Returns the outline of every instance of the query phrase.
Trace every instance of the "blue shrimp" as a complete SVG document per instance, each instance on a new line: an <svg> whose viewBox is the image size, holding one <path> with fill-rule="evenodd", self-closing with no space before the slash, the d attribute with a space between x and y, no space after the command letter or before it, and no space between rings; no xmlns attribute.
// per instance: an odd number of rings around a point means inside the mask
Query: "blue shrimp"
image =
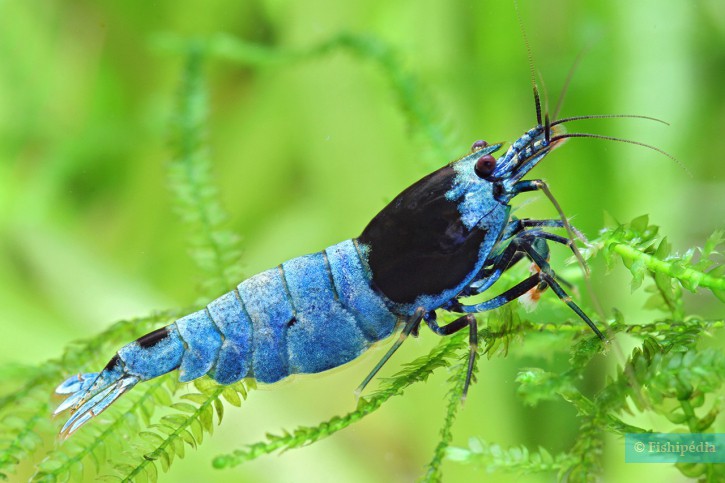
<svg viewBox="0 0 725 483"><path fill-rule="evenodd" d="M178 369L180 382L188 382L207 374L222 385L248 378L271 384L293 374L322 372L354 360L373 344L388 337L402 326L398 339L357 389L362 389L410 334L417 335L422 321L436 334L446 336L468 327L470 344L469 366L463 394L467 393L477 349L477 323L473 314L499 307L526 294L537 294L548 287L584 321L601 340L606 339L589 317L570 299L548 262L548 241L567 246L577 254L573 239L550 233L546 229L564 228L574 233L544 181L520 180L560 143L570 137L596 137L639 144L633 141L590 134L560 132L556 126L565 122L603 116L582 116L543 122L536 92L537 125L517 139L498 160L493 156L503 145L476 141L469 154L437 170L407 188L373 218L359 237L348 239L319 252L294 258L249 278L203 308L120 348L101 372L71 376L55 390L68 398L57 407L55 415L69 409L72 413L60 432L68 437L138 383ZM556 220L533 220L511 217L510 200L521 192L543 190L562 216ZM494 284L509 267L526 256L536 268L529 277L494 298L472 305L463 305L459 299L483 293ZM436 309L463 314L443 327L436 320Z"/></svg>

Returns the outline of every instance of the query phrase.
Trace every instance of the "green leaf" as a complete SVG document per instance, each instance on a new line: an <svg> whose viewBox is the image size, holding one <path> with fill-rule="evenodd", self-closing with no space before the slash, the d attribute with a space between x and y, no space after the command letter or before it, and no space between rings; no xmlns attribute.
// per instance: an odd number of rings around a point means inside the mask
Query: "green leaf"
<svg viewBox="0 0 725 483"><path fill-rule="evenodd" d="M222 396L225 400L231 404L236 407L241 407L241 399L238 393L233 388L227 387L222 391Z"/></svg>
<svg viewBox="0 0 725 483"><path fill-rule="evenodd" d="M214 399L213 404L214 404L214 408L216 412L218 420L218 424L221 425L223 419L224 411L224 406L221 400L219 399Z"/></svg>
<svg viewBox="0 0 725 483"><path fill-rule="evenodd" d="M189 426L193 435L195 440L196 440L197 444L201 444L203 440L203 428L201 423L197 418L191 421Z"/></svg>
<svg viewBox="0 0 725 483"><path fill-rule="evenodd" d="M208 398L208 397L203 394L195 393L188 393L181 396L184 399L186 399L198 404L199 405L205 404Z"/></svg>
<svg viewBox="0 0 725 483"><path fill-rule="evenodd" d="M636 260L628 267L633 277L631 283L631 292L634 293L641 285L647 272L647 268L645 262L641 259Z"/></svg>
<svg viewBox="0 0 725 483"><path fill-rule="evenodd" d="M632 230L637 234L642 234L646 231L649 224L649 220L648 215L644 214L632 220L629 225Z"/></svg>
<svg viewBox="0 0 725 483"><path fill-rule="evenodd" d="M182 440L194 448L197 446L196 441L193 435L187 430L183 430L179 433Z"/></svg>
<svg viewBox="0 0 725 483"><path fill-rule="evenodd" d="M212 433L214 429L213 418L213 410L212 406L205 406L202 410L200 414L200 419L202 426L207 432Z"/></svg>
<svg viewBox="0 0 725 483"><path fill-rule="evenodd" d="M184 457L185 453L185 444L183 437L179 437L179 438L174 439L172 445L173 443L174 454L178 455L180 459ZM191 446L195 448L196 448L196 444L194 442Z"/></svg>
<svg viewBox="0 0 725 483"><path fill-rule="evenodd" d="M663 237L660 242L655 252L654 256L661 260L665 260L669 255L671 251L671 245L667 241L667 237Z"/></svg>
<svg viewBox="0 0 725 483"><path fill-rule="evenodd" d="M165 439L158 434L153 432L147 431L143 431L139 433L140 437L148 442L153 445L160 445L164 443Z"/></svg>
<svg viewBox="0 0 725 483"><path fill-rule="evenodd" d="M718 254L717 249L719 246L725 244L725 230L720 229L715 231L709 236L704 245L702 251L703 257L708 258L714 254Z"/></svg>
<svg viewBox="0 0 725 483"><path fill-rule="evenodd" d="M725 279L725 265L721 265L711 270L707 274L710 276L720 279ZM725 288L721 289L711 288L712 293L722 302L725 302Z"/></svg>
<svg viewBox="0 0 725 483"><path fill-rule="evenodd" d="M188 403L179 402L172 404L172 406L171 407L179 411L188 413L192 414L196 412L197 411L197 407Z"/></svg>

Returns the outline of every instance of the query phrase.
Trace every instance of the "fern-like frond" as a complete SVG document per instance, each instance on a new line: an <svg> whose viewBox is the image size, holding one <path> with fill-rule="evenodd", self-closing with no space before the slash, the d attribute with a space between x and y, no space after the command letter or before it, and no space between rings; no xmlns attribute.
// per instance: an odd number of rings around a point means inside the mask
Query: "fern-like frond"
<svg viewBox="0 0 725 483"><path fill-rule="evenodd" d="M213 460L214 467L220 469L233 467L272 452L302 447L329 436L362 419L377 410L391 397L402 395L405 389L412 384L424 381L437 369L448 365L462 347L468 347L461 333L441 340L428 356L419 358L405 365L404 369L392 377L383 379L380 384L381 388L368 398L359 398L357 409L341 417L334 417L316 426L301 426L292 431L286 431L281 435L268 435L266 440L252 444L228 454L218 456Z"/></svg>
<svg viewBox="0 0 725 483"><path fill-rule="evenodd" d="M268 66L312 59L340 50L347 51L360 58L375 63L381 70L384 77L390 85L401 112L405 115L410 130L415 138L421 138L427 145L432 165L437 167L442 159L455 159L460 151L456 144L451 142L449 132L440 121L441 117L430 101L430 97L413 74L404 69L402 61L392 48L380 39L371 36L351 33L342 33L309 48L300 50L289 50L250 43L232 36L220 34L213 37L208 43L209 54L216 57L252 66ZM167 43L178 47L178 42L167 39Z"/></svg>
<svg viewBox="0 0 725 483"><path fill-rule="evenodd" d="M54 435L57 429L49 420L53 405L50 396L57 385L68 373L69 369L82 372L105 363L118 346L176 318L186 310L174 310L159 313L148 317L119 321L97 336L70 344L60 358L47 361L37 368L32 377L24 384L0 399L0 440L3 444L0 448L0 474L6 475L14 469L23 459L27 458L42 446L43 438L50 434Z"/></svg>
<svg viewBox="0 0 725 483"><path fill-rule="evenodd" d="M442 464L453 437L453 432L452 428L462 404L462 400L463 390L468 371L468 363L469 355L467 351L462 351L453 373L448 380L450 387L447 397L447 406L442 428L441 427L440 434L441 438L435 448L431 461L428 463L425 475L423 476L422 481L431 482L438 482L442 480ZM474 366L474 374L478 366L476 362Z"/></svg>
<svg viewBox="0 0 725 483"><path fill-rule="evenodd" d="M468 448L456 447L447 448L446 455L449 460L461 463L475 465L488 472L503 471L527 474L531 473L560 472L571 467L575 462L574 456L566 452L553 455L540 446L536 451L530 451L526 446L516 446L505 449L496 444L491 444L479 438L470 438Z"/></svg>
<svg viewBox="0 0 725 483"><path fill-rule="evenodd" d="M597 244L611 262L611 255L618 255L633 275L632 288L636 289L642 283L646 271L655 274L658 288L662 294L664 303L676 314L681 314L682 310L674 305L679 299L676 292L669 286L668 279L675 280L685 289L694 292L700 287L708 289L722 301L725 301L725 264L719 251L725 247L725 231L717 230L708 239L702 248L691 248L682 255L671 255L671 247L665 237L658 237L659 227L649 224L648 216L644 215L627 224L622 224L612 229L605 230Z"/></svg>
<svg viewBox="0 0 725 483"><path fill-rule="evenodd" d="M724 327L724 320L686 316L681 287L693 291L700 287L709 288L716 296L725 284L722 274L722 255L723 233L717 230L701 248L690 249L683 255L675 255L664 237L659 236L657 227L649 224L647 217L640 217L627 224L603 231L601 237L590 245L589 257L601 251L611 265L615 257L620 259L633 275L632 288L636 289L648 279L653 282L647 287L651 294L646 308L665 310L671 318L652 321L627 322L621 313L615 310L613 320L609 321L611 338L622 332L641 339L641 345L635 348L617 372L590 398L578 389L583 370L603 348L597 338L587 337L572 341L568 368L558 373L535 367L522 370L517 377L519 396L528 404L535 405L542 401L560 401L574 406L580 419L579 432L571 448L557 457L558 464L536 467L542 471L555 471L569 481L598 481L602 473L603 437L606 433L619 434L672 429L638 427L624 421L636 411L649 412L666 417L681 432L707 432L712 426L721 408L725 354L719 349L697 347L702 337ZM451 448L447 454L449 459L466 463L477 462L489 471L531 471L529 453L516 447L513 458L498 447L474 439L469 449ZM676 464L677 468L686 476L717 482L718 465ZM706 407L708 394L720 395Z"/></svg>
<svg viewBox="0 0 725 483"><path fill-rule="evenodd" d="M122 457L116 458L113 473L123 481L136 481L140 478L154 481L158 473L157 463L160 463L162 471L167 471L176 457L183 458L186 446L196 447L203 442L205 434L213 434L215 413L219 425L222 421L224 412L224 400L238 406L247 395L247 388L244 381L227 386L219 385L206 378L195 381L195 386L199 392L184 394L179 401L170 404L172 413L164 416L146 427L132 443L131 447L125 451Z"/></svg>
<svg viewBox="0 0 725 483"><path fill-rule="evenodd" d="M92 468L95 475L103 475L106 460L114 454L121 454L125 452L126 439L118 436L137 434L149 423L157 405L168 405L178 385L172 376L167 375L152 381L140 391L136 391L124 399L123 403L115 404L101 417L102 424L90 425L72 439L64 442L56 449L48 453L38 466L36 474L32 477L34 481L81 480L88 467Z"/></svg>
<svg viewBox="0 0 725 483"><path fill-rule="evenodd" d="M207 97L203 75L205 51L199 42L189 42L186 47L185 65L179 90L176 111L172 119L171 140L173 158L169 168L172 190L175 195L176 208L179 215L188 225L192 248L190 253L205 278L203 296L205 300L224 292L241 280L239 239L236 234L222 228L227 216L219 200L216 186L212 181L209 149L206 142Z"/></svg>

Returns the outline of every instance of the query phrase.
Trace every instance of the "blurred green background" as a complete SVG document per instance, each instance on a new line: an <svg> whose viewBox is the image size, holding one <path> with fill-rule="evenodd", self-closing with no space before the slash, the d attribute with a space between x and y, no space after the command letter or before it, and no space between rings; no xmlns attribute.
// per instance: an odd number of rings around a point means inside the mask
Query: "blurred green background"
<svg viewBox="0 0 725 483"><path fill-rule="evenodd" d="M409 1L323 2L263 1L149 2L0 0L0 363L38 364L59 354L67 342L99 332L117 319L195 303L202 277L188 256L188 232L175 214L167 177L169 124L184 58L156 48L158 34L204 37L221 32L274 48L304 49L344 31L369 34L386 42L398 53L405 70L416 76L462 155L476 139L512 141L535 123L525 48L512 1ZM717 0L686 1L590 2L520 0L520 13L552 106L578 53L587 50L569 88L562 115L629 113L657 116L672 126L633 120L603 120L572 124L569 129L620 136L652 144L676 156L693 176L665 157L644 148L595 140L572 140L537 169L534 175L547 179L567 214L591 238L603 225L605 211L621 222L647 212L680 251L700 243L725 221L725 4ZM375 65L339 52L308 61L253 69L216 59L207 63L210 98L209 138L214 174L231 221L226 226L242 236L244 274L248 276L283 261L357 235L373 215L407 185L450 159L431 159L428 144L412 138L386 79ZM445 374L417 386L363 422L309 448L260 459L231 471L212 471L211 456L257 440L266 432L315 423L354 408L353 389L382 354L379 350L329 374L301 377L254 392L240 410L233 410L215 436L172 467L167 481L410 481L420 475L435 446L444 411ZM515 397L517 369L548 362L531 357L485 360L456 427L454 444L463 445L472 434L503 445L542 445L553 452L567 449L576 430L575 414L547 407L527 408ZM596 292L605 305L636 315L645 296L630 295L624 268L609 274L595 270ZM619 442L613 440L607 462L611 478L661 474L662 480L680 481L680 475L668 466L623 465ZM419 340L406 343L387 370L426 352L437 339L425 330ZM520 211L527 216L554 217L554 211L542 196L524 195L514 203L536 199ZM447 462L445 472L448 482L484 478L486 474ZM708 296L693 296L690 311L708 314L718 310Z"/></svg>

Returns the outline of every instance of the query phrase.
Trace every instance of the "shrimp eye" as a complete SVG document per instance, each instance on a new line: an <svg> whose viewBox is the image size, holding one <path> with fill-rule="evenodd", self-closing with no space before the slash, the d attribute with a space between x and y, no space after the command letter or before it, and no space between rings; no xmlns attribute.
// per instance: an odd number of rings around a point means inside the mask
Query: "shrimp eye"
<svg viewBox="0 0 725 483"><path fill-rule="evenodd" d="M479 158L476 162L474 169L476 174L481 178L486 178L490 176L493 172L496 166L496 161L494 157L490 154L485 154Z"/></svg>
<svg viewBox="0 0 725 483"><path fill-rule="evenodd" d="M476 140L471 147L471 151L474 152L484 148L488 146L487 142L483 140Z"/></svg>

